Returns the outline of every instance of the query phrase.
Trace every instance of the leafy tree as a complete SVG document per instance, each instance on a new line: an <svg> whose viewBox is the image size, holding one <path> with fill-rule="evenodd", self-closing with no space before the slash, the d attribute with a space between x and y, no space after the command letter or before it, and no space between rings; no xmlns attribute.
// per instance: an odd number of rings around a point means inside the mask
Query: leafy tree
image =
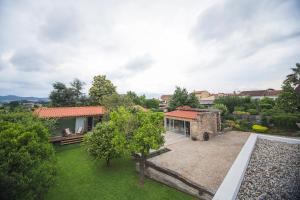
<svg viewBox="0 0 300 200"><path fill-rule="evenodd" d="M47 129L40 120L27 113L7 113L5 114L0 114L0 189L0 199L42 199L44 195L52 184L54 183L54 176L56 171L54 150L52 146L49 142L49 134Z"/></svg>
<svg viewBox="0 0 300 200"><path fill-rule="evenodd" d="M224 104L227 108L230 114L231 113L235 110L235 107L237 107L237 109L243 107L244 110L246 108L244 107L251 108L246 105L251 105L251 98L249 97L230 96L229 96L223 96L225 97L220 97L213 102L216 104Z"/></svg>
<svg viewBox="0 0 300 200"><path fill-rule="evenodd" d="M92 86L89 91L89 93L92 103L102 105L103 103L103 99L105 96L109 96L115 93L116 93L116 88L110 80L106 79L106 76L104 75L96 75L98 76L94 76Z"/></svg>
<svg viewBox="0 0 300 200"><path fill-rule="evenodd" d="M114 136L115 128L112 122L101 122L103 123L99 123L94 127L93 131L85 135L84 142L85 147L89 154L97 159L104 159L106 160L106 164L109 168L110 164L111 159L120 157L120 153L115 149L117 149L113 141Z"/></svg>
<svg viewBox="0 0 300 200"><path fill-rule="evenodd" d="M127 107L132 106L133 104L132 99L130 98L126 95L120 95L116 93L113 94L109 96L104 96L102 102L104 103L102 103L108 111L111 111L116 109L120 107L120 106Z"/></svg>
<svg viewBox="0 0 300 200"><path fill-rule="evenodd" d="M188 91L184 88L176 87L175 91L170 100L169 107L171 110L175 110L177 107L182 106L190 106L196 108L198 108L200 105L198 100L194 93L188 94Z"/></svg>
<svg viewBox="0 0 300 200"><path fill-rule="evenodd" d="M260 110L264 110L271 109L275 106L275 100L271 98L265 97L263 98L259 101L259 106Z"/></svg>
<svg viewBox="0 0 300 200"><path fill-rule="evenodd" d="M87 97L82 93L83 87L85 84L85 83L76 78L70 83L71 87L71 91L72 89L73 91L74 98L76 102L76 105L83 105L86 103L84 103L87 99Z"/></svg>
<svg viewBox="0 0 300 200"><path fill-rule="evenodd" d="M141 105L142 104L141 100L138 95L134 92L133 91L129 91L125 94L131 99L132 99L133 103L137 105Z"/></svg>
<svg viewBox="0 0 300 200"><path fill-rule="evenodd" d="M132 151L139 154L140 156L139 162L140 184L143 185L144 183L144 176L146 158L150 153L150 149L158 149L163 145L164 141L163 132L164 134L165 130L163 124L163 114L159 113L149 112L138 112L137 115L138 125L136 129L135 129L132 137L130 140L130 146Z"/></svg>
<svg viewBox="0 0 300 200"><path fill-rule="evenodd" d="M197 108L201 106L200 105L199 101L194 92L192 93L190 93L188 97L188 105L193 108Z"/></svg>
<svg viewBox="0 0 300 200"><path fill-rule="evenodd" d="M286 82L292 83L290 84L293 86L295 87L293 88L299 88L300 84L300 63L296 63L296 67L295 68L291 68L293 72L293 73L288 75L285 81Z"/></svg>
<svg viewBox="0 0 300 200"><path fill-rule="evenodd" d="M136 111L133 112L123 107L121 107L114 111L110 113L110 118L111 122L116 126L114 144L116 144L117 148L126 153L134 153L140 155L140 183L143 184L144 182L144 171L146 158L149 154L151 149L157 149L164 143L164 139L163 134L165 131L163 125L163 114L161 113Z"/></svg>
<svg viewBox="0 0 300 200"><path fill-rule="evenodd" d="M286 112L291 112L291 113L300 111L300 95L296 93L295 89L292 86L290 82L286 81L285 81L282 86L282 91L276 100L276 107Z"/></svg>
<svg viewBox="0 0 300 200"><path fill-rule="evenodd" d="M223 116L227 114L228 114L228 110L226 106L227 105L221 104L214 104L214 106L213 107L221 111L221 115Z"/></svg>
<svg viewBox="0 0 300 200"><path fill-rule="evenodd" d="M151 109L158 109L159 107L159 100L154 98L150 99L146 99L145 102L145 107Z"/></svg>

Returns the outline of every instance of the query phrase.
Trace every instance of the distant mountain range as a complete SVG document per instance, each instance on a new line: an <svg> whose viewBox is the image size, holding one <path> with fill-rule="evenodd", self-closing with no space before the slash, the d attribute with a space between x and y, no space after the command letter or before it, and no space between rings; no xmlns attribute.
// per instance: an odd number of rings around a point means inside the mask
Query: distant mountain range
<svg viewBox="0 0 300 200"><path fill-rule="evenodd" d="M49 100L49 98L32 97L24 97L13 95L7 95L5 96L0 96L0 103L8 103L12 101L21 101L38 102L48 102Z"/></svg>

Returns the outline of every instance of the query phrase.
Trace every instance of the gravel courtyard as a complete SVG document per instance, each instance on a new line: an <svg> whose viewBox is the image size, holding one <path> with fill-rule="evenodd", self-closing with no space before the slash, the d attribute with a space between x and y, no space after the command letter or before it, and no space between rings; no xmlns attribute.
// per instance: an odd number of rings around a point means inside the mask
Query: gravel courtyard
<svg viewBox="0 0 300 200"><path fill-rule="evenodd" d="M257 143L249 164L237 198L241 200L252 199L257 199L261 200L266 199L272 199L277 200L286 199L293 200L300 199L300 144L291 144L266 140L262 139L258 139Z"/></svg>
<svg viewBox="0 0 300 200"><path fill-rule="evenodd" d="M212 191L216 191L226 175L231 166L250 134L251 133L233 131L213 137L208 141L193 141L188 138L180 138L177 133L174 137L168 136L167 140L171 138L173 142L166 142L166 147L172 150L150 159L148 160L160 166L177 172L187 178Z"/></svg>

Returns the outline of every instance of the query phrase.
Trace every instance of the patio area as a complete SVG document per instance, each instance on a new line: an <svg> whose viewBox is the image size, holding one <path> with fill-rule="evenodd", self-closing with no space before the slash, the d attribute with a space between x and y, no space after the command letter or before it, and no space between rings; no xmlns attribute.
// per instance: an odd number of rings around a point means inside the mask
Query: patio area
<svg viewBox="0 0 300 200"><path fill-rule="evenodd" d="M156 165L173 171L192 181L213 193L217 190L240 151L250 134L246 132L231 131L211 138L209 141L194 141L182 135L170 132L167 133L165 138L166 142L165 147L171 150L171 151L149 159L149 161Z"/></svg>

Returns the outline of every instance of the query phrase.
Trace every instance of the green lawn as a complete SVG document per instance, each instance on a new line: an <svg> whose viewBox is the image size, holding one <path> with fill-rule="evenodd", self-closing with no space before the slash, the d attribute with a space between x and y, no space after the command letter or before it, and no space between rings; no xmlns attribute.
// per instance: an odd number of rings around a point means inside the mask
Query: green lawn
<svg viewBox="0 0 300 200"><path fill-rule="evenodd" d="M142 199L170 199L174 200L179 199L193 199L193 197L169 187L149 179L146 179L145 185L142 188L138 183L138 175L135 169L134 162L130 159L123 159L113 160L111 168L107 168L102 161L96 161L91 159L83 149L83 148L78 145L71 145L57 148L58 171L56 185L51 188L45 199L48 200L54 200L61 199L66 200L73 199L109 199L113 200L120 199L126 199L130 200L135 199L141 200Z"/></svg>

